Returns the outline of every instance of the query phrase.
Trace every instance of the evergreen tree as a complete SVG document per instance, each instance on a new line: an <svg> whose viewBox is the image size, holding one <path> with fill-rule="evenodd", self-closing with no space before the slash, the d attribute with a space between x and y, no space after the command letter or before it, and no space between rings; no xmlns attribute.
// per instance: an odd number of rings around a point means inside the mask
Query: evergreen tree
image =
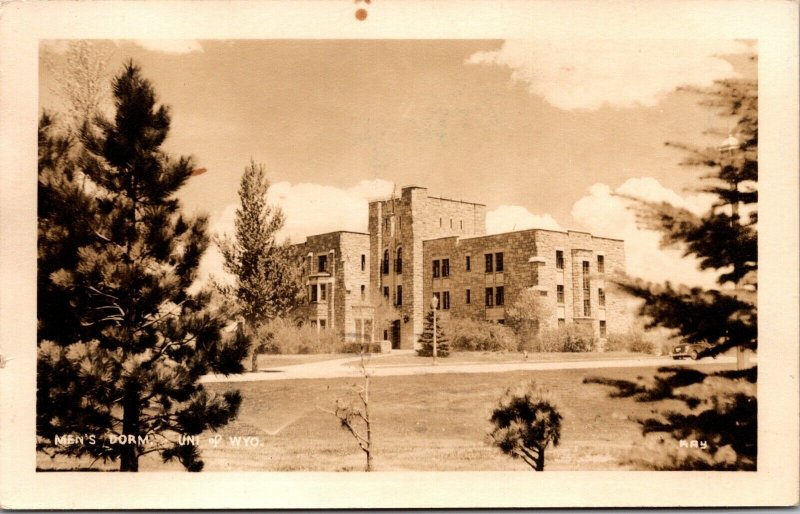
<svg viewBox="0 0 800 514"><path fill-rule="evenodd" d="M191 158L172 159L160 149L171 127L168 108L156 105L156 94L137 66L130 62L112 82L115 111L114 120L96 119L80 131L81 156L78 162L69 161L69 147L74 141L54 135L51 116L41 117L39 145L39 230L37 448L48 453L117 461L123 471L138 471L139 456L157 452L164 461L176 459L191 472L203 469L197 446L181 444L179 437L219 428L235 417L241 400L238 392L211 395L197 381L205 372L239 373L248 342L241 334L223 339L226 314L210 310L211 291L189 294L200 258L209 244L206 217L185 218L174 195L193 172ZM82 444L58 445L54 439L72 433L92 438ZM114 444L111 436L125 435L127 444Z"/></svg>
<svg viewBox="0 0 800 514"><path fill-rule="evenodd" d="M703 217L667 204L637 202L638 217L642 225L663 232L663 244L683 248L685 254L698 257L702 269L719 270L719 289L706 290L666 284L658 285L635 281L622 284L625 290L644 300L640 313L650 319L650 327L660 326L673 330L688 342L710 342L706 355L715 355L732 349L737 352L737 371L708 374L678 367L661 368L653 386L601 379L586 380L617 386L616 396L631 396L640 401L681 400L690 411L667 411L654 418L641 421L644 433L659 433L668 438L639 462L660 469L756 469L757 435L756 368L746 369L742 351L757 348L756 274L757 270L757 184L758 174L757 85L754 80L737 79L719 82L711 91L704 91L704 103L719 109L722 116L736 118L735 132L718 148L698 148L682 144L670 144L690 153L684 164L711 169L705 177L711 184L701 190L713 194L719 199ZM680 441L705 441L709 446L701 451L680 451Z"/></svg>
<svg viewBox="0 0 800 514"><path fill-rule="evenodd" d="M546 449L551 443L556 447L560 442L562 416L558 411L553 400L549 398L546 392L536 386L535 382L530 382L515 389L509 388L501 399L498 406L493 412L490 420L494 426L490 434L493 444L512 457L521 459L536 471L544 471Z"/></svg>
<svg viewBox="0 0 800 514"><path fill-rule="evenodd" d="M255 334L261 326L273 319L288 315L299 303L304 291L298 260L294 247L287 241L282 244L276 243L276 234L284 225L285 217L281 209L267 204L266 197L269 186L263 165L252 162L246 167L239 187L240 207L236 210L235 227L235 241L225 237L217 242L223 255L225 269L237 278L232 292L237 299L248 331ZM261 349L257 343L251 350L253 372L257 370L257 356Z"/></svg>
<svg viewBox="0 0 800 514"><path fill-rule="evenodd" d="M434 313L431 309L426 316L423 332L420 336L418 341L421 346L417 350L417 356L429 357L433 355L433 341L434 319ZM445 357L449 356L449 342L443 330L440 317L437 315L435 320L436 326L436 344L438 357Z"/></svg>

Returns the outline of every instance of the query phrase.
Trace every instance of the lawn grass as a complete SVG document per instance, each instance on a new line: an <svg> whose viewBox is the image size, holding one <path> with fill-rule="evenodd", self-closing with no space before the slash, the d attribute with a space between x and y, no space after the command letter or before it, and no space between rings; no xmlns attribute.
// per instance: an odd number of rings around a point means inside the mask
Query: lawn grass
<svg viewBox="0 0 800 514"><path fill-rule="evenodd" d="M258 356L258 365L260 370L277 367L290 366L352 357L357 357L357 355L351 354L289 354L285 355L281 354L262 354ZM250 360L249 358L242 362L246 370L250 370Z"/></svg>
<svg viewBox="0 0 800 514"><path fill-rule="evenodd" d="M507 387L531 379L548 388L557 400L563 421L561 446L549 450L546 462L547 470L608 470L631 469L625 462L630 452L642 439L639 427L632 419L650 416L652 409L668 406L679 409L679 402L638 403L630 399L609 399L609 388L595 384L582 384L584 377L597 375L615 379L635 380L637 376L653 376L655 367L531 371L515 371L502 373L456 374L372 377L371 386L375 470L380 471L456 471L529 470L523 462L511 459L490 445L486 433L490 428L488 420L495 403ZM206 441L213 433L203 434L200 449L208 471L339 471L362 470L365 459L352 437L340 427L337 418L321 409L331 410L337 398L352 398L352 386L361 379L343 378L208 384L206 388L215 392L239 388L244 398L238 419L221 430L222 444L215 448ZM237 447L227 445L228 436L258 436L260 447ZM36 463L42 468L74 468L79 464L40 456ZM182 469L176 464L164 465L155 457L140 461L141 470ZM722 364L701 364L699 368L708 371L733 366ZM116 469L116 465L108 463L107 468Z"/></svg>
<svg viewBox="0 0 800 514"><path fill-rule="evenodd" d="M594 361L643 358L654 357L653 355L621 351L617 352L566 352L528 353L526 357L522 352L451 352L448 357L441 357L436 360L442 365L451 364L483 364L513 362L550 362L583 361L590 360ZM370 367L414 366L412 365L429 366L432 362L432 357L421 357L414 354L403 353L405 354L376 354L370 362ZM359 361L344 364L350 366L360 366Z"/></svg>
<svg viewBox="0 0 800 514"><path fill-rule="evenodd" d="M582 383L585 376L596 375L633 380L638 376L652 376L656 368L617 368L594 370L520 371L492 374L457 374L385 377L372 377L371 384L375 468L380 471L433 470L528 470L524 463L505 456L488 443L489 416L497 400L508 386L531 379L548 388L557 399L563 416L562 445L549 451L547 470L605 470L626 469L623 464L632 448L641 441L640 427L632 419L648 416L656 405L636 402L630 399L610 399L608 387ZM336 418L320 409L331 409L336 399L353 397L352 388L360 379L320 379L209 385L215 391L239 388L245 398L237 425L224 429L259 437L264 446L248 450L220 446L203 453L209 469L309 470L320 471L361 470L365 459L351 436L341 428ZM726 366L707 364L704 369L720 369ZM284 426L275 436L266 434ZM677 402L669 402L674 409L682 406Z"/></svg>

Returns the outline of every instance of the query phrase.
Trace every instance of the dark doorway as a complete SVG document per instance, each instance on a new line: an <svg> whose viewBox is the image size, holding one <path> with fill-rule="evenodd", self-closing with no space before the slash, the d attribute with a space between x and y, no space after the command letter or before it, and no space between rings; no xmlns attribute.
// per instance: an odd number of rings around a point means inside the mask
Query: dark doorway
<svg viewBox="0 0 800 514"><path fill-rule="evenodd" d="M400 320L393 320L391 326L391 339L392 349L400 349L401 333Z"/></svg>

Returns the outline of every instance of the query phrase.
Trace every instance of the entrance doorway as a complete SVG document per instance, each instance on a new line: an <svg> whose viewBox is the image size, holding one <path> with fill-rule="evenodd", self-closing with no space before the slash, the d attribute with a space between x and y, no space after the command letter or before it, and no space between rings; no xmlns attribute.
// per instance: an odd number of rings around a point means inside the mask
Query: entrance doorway
<svg viewBox="0 0 800 514"><path fill-rule="evenodd" d="M400 349L401 333L400 320L393 320L391 326L391 339L392 349Z"/></svg>

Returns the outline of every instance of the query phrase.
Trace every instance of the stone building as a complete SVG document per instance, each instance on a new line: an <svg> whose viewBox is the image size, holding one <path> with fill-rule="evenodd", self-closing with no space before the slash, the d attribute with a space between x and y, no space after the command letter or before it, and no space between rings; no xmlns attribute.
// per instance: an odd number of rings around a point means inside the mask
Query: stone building
<svg viewBox="0 0 800 514"><path fill-rule="evenodd" d="M369 286L370 266L369 235L364 233L340 231L319 235L309 236L305 243L295 245L301 258L309 304L302 312L307 322L321 330L335 330L344 340L353 341L371 340L373 336L373 309Z"/></svg>
<svg viewBox="0 0 800 514"><path fill-rule="evenodd" d="M426 241L424 247L425 278L423 292L425 298L438 297L442 317L466 317L504 323L506 310L524 290L531 290L536 294L542 309L547 313L540 326L552 328L570 323L588 324L603 339L609 331L621 332L627 329L624 301L607 278L624 270L624 253L622 241L596 237L586 233L571 231L564 232L534 229L514 232L468 238L448 237Z"/></svg>
<svg viewBox="0 0 800 514"><path fill-rule="evenodd" d="M303 256L310 303L307 319L321 329L332 329L348 340L389 339L394 348L413 348L423 329L423 320L434 296L438 299L442 317L467 317L497 322L505 322L505 309L525 290L535 290L547 314L544 325L557 326L572 322L587 324L601 337L627 328L623 300L612 288L608 278L625 267L623 242L574 231L563 232L537 229L490 235L485 235L486 206L481 204L430 196L426 188L412 186L403 188L399 196L369 203L368 233L337 232L313 236L299 246Z"/></svg>

